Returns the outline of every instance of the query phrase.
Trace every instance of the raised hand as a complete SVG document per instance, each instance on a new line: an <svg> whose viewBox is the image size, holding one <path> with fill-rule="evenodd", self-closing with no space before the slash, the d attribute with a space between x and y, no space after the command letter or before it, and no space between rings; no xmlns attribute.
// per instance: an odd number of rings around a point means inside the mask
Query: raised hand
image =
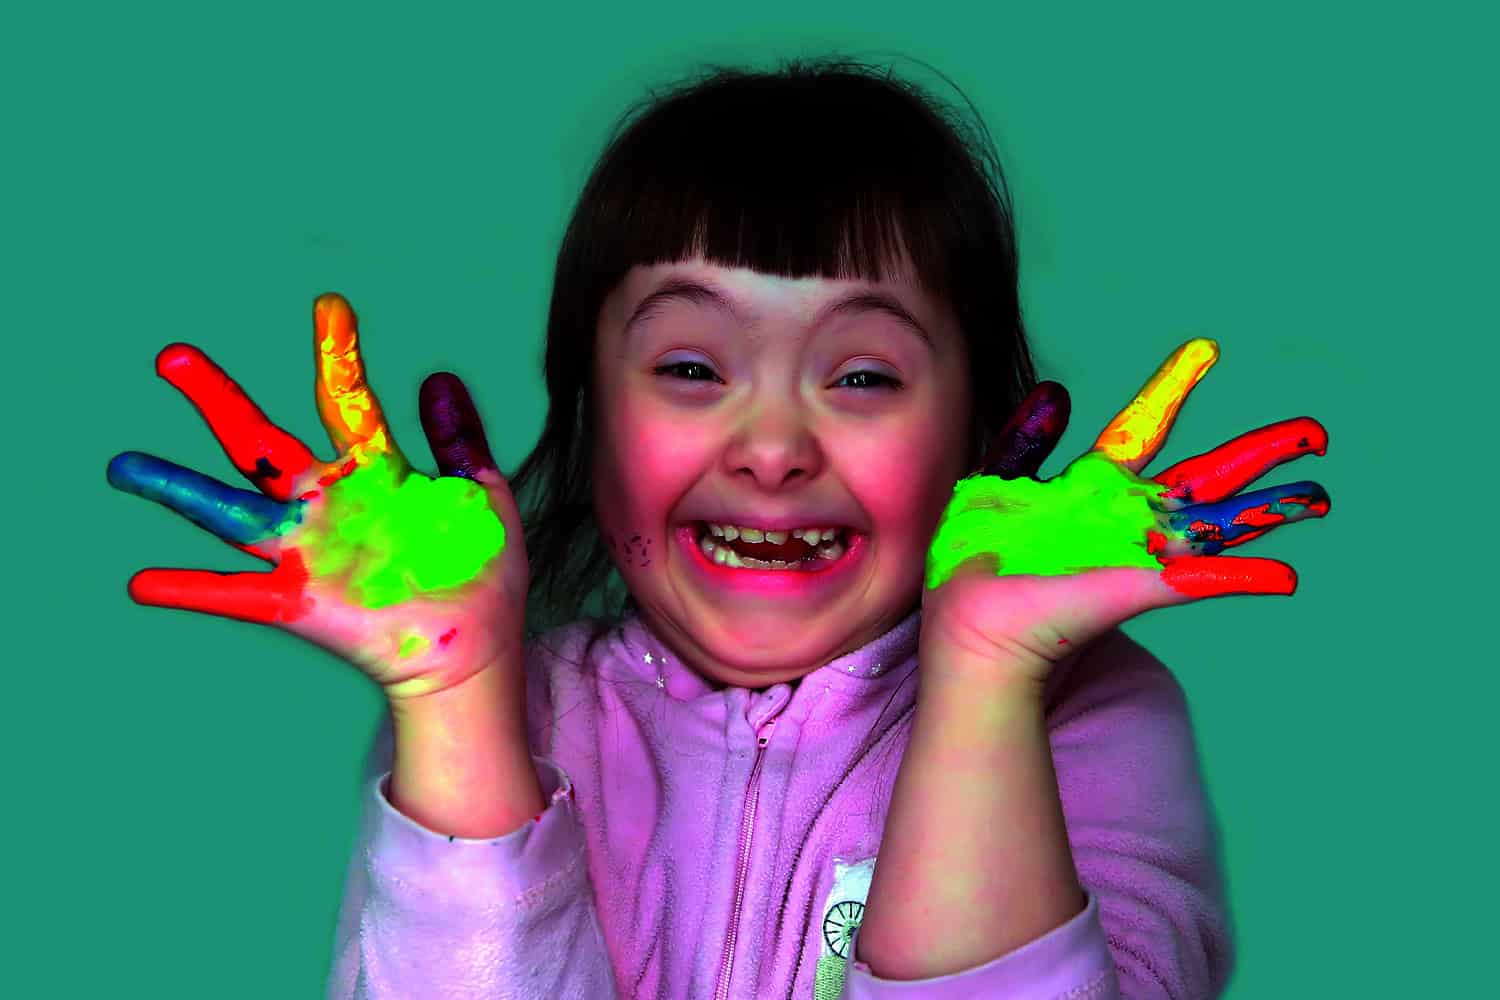
<svg viewBox="0 0 1500 1000"><path fill-rule="evenodd" d="M1277 560L1219 555L1223 550L1249 541L1282 524L1327 514L1331 504L1318 483L1303 481L1242 494L1238 491L1275 466L1310 452L1325 454L1328 435L1315 419L1300 417L1261 427L1144 480L1139 474L1161 448L1186 397L1218 358L1217 343L1200 337L1179 346L1132 401L1104 428L1091 448L1051 481L1032 478L1062 435L1070 406L1065 389L1054 381L1040 384L995 442L981 472L958 482L929 548L921 643L963 654L932 658L979 666L993 661L998 672L1040 681L1070 651L1142 611L1225 594L1292 594L1297 586L1293 568Z"/></svg>
<svg viewBox="0 0 1500 1000"><path fill-rule="evenodd" d="M192 401L237 469L260 491L243 490L148 454L125 451L110 462L107 474L112 486L161 503L233 545L274 565L271 571L226 573L185 569L144 569L129 581L130 597L142 604L198 611L285 628L356 664L393 699L412 698L450 688L490 665L520 641L529 574L519 513L510 491L491 456L477 412L459 378L446 372L429 376L420 390L420 415L441 475L435 479L413 469L394 441L365 373L354 313L342 296L327 293L314 303L315 396L319 414L338 455L323 462L295 437L270 422L237 384L200 350L185 344L170 345L157 356L157 372Z"/></svg>

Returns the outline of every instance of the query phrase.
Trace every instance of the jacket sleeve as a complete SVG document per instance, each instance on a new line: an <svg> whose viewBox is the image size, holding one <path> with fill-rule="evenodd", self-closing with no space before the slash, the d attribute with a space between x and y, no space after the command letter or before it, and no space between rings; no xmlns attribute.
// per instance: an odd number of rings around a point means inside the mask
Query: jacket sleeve
<svg viewBox="0 0 1500 1000"><path fill-rule="evenodd" d="M1058 928L1029 943L986 964L949 975L919 980L894 981L875 977L866 963L854 959L859 929L854 930L847 952L851 957L841 998L847 1000L974 1000L1002 997L1012 1000L1118 1000L1122 997L1100 922L1098 896L1086 890L1087 904L1083 911Z"/></svg>
<svg viewBox="0 0 1500 1000"><path fill-rule="evenodd" d="M491 839L455 838L433 832L397 811L385 796L392 758L391 727L387 716L376 738L363 784L360 831L347 874L326 995L333 1000L392 998L555 998L560 996L615 997L615 982L594 905L585 856L586 844L568 777L548 759L534 755L547 807L539 816L508 835Z"/></svg>
<svg viewBox="0 0 1500 1000"><path fill-rule="evenodd" d="M1099 898L1099 917L1118 975L1120 996L1126 1000L1211 1000L1221 995L1233 970L1234 950L1216 829L1199 762L1186 697L1174 674L1146 649L1115 628L1081 657L1050 713L1049 730L1071 848L1083 887Z"/></svg>
<svg viewBox="0 0 1500 1000"><path fill-rule="evenodd" d="M1197 756L1186 699L1178 681L1161 662L1116 628L1085 650L1068 669L1048 682L1049 736L1071 850L1088 905L1060 928L982 966L930 980L896 982L874 978L866 964L851 960L842 995L847 1000L920 997L930 1000L1000 996L1021 1000L1210 1000L1221 995L1233 967L1233 947L1213 824Z"/></svg>

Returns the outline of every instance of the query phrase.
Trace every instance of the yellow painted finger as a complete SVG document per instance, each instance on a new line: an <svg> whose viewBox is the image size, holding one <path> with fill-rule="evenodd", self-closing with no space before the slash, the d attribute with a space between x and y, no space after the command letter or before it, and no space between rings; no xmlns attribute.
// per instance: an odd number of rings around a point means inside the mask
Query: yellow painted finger
<svg viewBox="0 0 1500 1000"><path fill-rule="evenodd" d="M314 308L316 383L316 402L321 419L335 447L364 464L366 455L394 452L394 445L380 405L369 386L359 349L356 317L348 302L337 293L326 293L316 300Z"/></svg>
<svg viewBox="0 0 1500 1000"><path fill-rule="evenodd" d="M1207 338L1195 338L1183 344L1168 358L1137 395L1102 431L1092 448L1137 473L1152 460L1164 442L1186 397L1217 360L1219 354L1217 342Z"/></svg>

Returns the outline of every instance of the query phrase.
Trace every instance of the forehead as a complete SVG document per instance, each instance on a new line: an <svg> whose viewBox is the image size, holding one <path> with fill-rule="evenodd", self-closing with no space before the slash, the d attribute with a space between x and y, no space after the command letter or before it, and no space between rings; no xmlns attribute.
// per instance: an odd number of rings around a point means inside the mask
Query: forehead
<svg viewBox="0 0 1500 1000"><path fill-rule="evenodd" d="M857 278L789 277L708 262L698 257L678 261L632 267L608 298L605 311L622 322L637 303L674 281L691 280L719 290L746 314L741 318L751 324L766 314L808 320L824 305L857 290L878 290L890 294L933 325L942 326L949 315L946 304L929 295L915 278L913 270L903 261L893 266L880 280Z"/></svg>
<svg viewBox="0 0 1500 1000"><path fill-rule="evenodd" d="M859 278L792 277L770 274L741 267L732 267L706 261L701 258L690 258L677 261L632 267L622 282L624 289L643 295L671 277L693 277L707 279L745 298L770 303L787 303L822 296L833 296L856 288L876 287L918 294L924 294L909 264L902 262L892 265L881 281Z"/></svg>

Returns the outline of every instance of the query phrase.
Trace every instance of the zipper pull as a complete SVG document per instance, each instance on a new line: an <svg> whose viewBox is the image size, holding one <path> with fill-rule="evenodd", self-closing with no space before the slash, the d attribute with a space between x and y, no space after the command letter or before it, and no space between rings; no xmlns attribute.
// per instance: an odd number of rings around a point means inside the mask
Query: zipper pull
<svg viewBox="0 0 1500 1000"><path fill-rule="evenodd" d="M776 723L775 717L764 722L757 733L757 742L759 748L764 749L767 744Z"/></svg>

